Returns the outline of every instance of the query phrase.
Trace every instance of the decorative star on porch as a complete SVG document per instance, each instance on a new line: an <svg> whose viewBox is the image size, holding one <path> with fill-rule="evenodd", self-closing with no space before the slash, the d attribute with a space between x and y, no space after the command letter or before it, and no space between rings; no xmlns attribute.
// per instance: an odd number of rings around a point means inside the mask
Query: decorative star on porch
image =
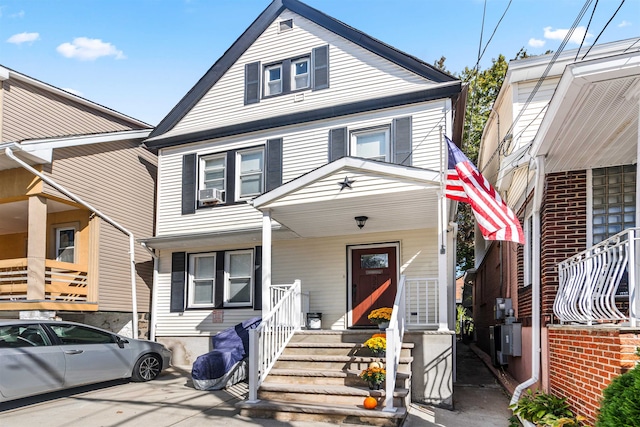
<svg viewBox="0 0 640 427"><path fill-rule="evenodd" d="M349 176L345 176L344 180L340 182L337 184L341 186L340 191L344 190L346 188L352 189L352 185L355 181L356 180L351 180L347 177Z"/></svg>

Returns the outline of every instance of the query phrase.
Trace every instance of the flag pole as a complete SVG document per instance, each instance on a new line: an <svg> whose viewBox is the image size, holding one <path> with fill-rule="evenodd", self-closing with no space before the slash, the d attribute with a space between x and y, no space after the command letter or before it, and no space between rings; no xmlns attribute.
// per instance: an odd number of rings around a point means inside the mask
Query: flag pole
<svg viewBox="0 0 640 427"><path fill-rule="evenodd" d="M448 316L449 312L447 304L448 298L447 261L448 254L446 252L447 224L445 189L445 180L446 174L444 158L445 153L445 149L442 126L440 126L440 160L441 186L438 201L438 232L440 247L438 251L438 312L439 324L438 331L448 331Z"/></svg>

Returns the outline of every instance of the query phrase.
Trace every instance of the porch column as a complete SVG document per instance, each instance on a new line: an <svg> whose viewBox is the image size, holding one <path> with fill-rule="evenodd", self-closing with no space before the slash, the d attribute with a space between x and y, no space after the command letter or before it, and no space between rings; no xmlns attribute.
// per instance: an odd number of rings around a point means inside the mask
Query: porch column
<svg viewBox="0 0 640 427"><path fill-rule="evenodd" d="M47 201L44 197L35 195L29 197L28 204L28 231L27 254L27 300L45 300L45 268L47 233Z"/></svg>
<svg viewBox="0 0 640 427"><path fill-rule="evenodd" d="M271 298L270 294L271 278L271 271L272 265L271 261L272 241L271 216L269 210L263 211L262 226L262 279L262 314L263 318L271 310Z"/></svg>
<svg viewBox="0 0 640 427"><path fill-rule="evenodd" d="M640 317L640 297L638 293L640 286L640 269L638 266L638 260L640 260L640 184L638 162L640 158L640 93L637 92L635 96L638 103L638 109L639 113L637 118L638 126L636 137L636 212L635 225L636 229L635 234L635 241L633 254L635 259L630 260L630 274L634 273L635 278L630 278L629 282L634 284L634 289L629 288L629 294L633 295L635 290L635 297L631 303L630 312L630 327L636 327L638 323L637 318Z"/></svg>
<svg viewBox="0 0 640 427"><path fill-rule="evenodd" d="M448 324L448 289L449 285L448 280L447 251L447 200L442 193L439 200L438 219L438 305L439 313L438 320L439 326L438 331L449 331Z"/></svg>

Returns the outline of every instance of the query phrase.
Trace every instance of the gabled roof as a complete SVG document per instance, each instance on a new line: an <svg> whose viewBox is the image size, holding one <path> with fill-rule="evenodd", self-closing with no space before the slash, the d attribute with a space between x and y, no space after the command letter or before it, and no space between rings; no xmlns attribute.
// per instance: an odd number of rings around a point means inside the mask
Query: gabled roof
<svg viewBox="0 0 640 427"><path fill-rule="evenodd" d="M297 0L275 0L270 4L196 84L180 101L158 125L151 134L151 139L172 129L198 102L286 8L298 14L322 27L418 75L438 83L457 82L456 78L419 59L382 42ZM458 86L456 93L460 91Z"/></svg>
<svg viewBox="0 0 640 427"><path fill-rule="evenodd" d="M96 103L80 96L74 94L31 77L4 66L0 64L0 82L9 78L26 83L48 92L82 105L109 115L116 118L129 122L133 125L148 129L153 127L147 123L136 119L112 109Z"/></svg>

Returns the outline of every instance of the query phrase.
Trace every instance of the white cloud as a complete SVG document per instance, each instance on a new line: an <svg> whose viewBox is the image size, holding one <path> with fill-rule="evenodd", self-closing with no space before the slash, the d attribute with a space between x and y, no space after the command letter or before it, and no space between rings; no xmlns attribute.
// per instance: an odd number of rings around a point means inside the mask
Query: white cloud
<svg viewBox="0 0 640 427"><path fill-rule="evenodd" d="M544 27L544 38L552 40L564 40L569 30L565 29L558 29L552 30L552 27ZM580 26L575 29L569 41L575 44L581 44L584 38L585 40L593 37L592 33L587 33L586 39L584 36L587 29L583 26Z"/></svg>
<svg viewBox="0 0 640 427"><path fill-rule="evenodd" d="M74 39L72 43L63 43L57 47L57 51L62 55L68 58L75 58L81 60L93 60L105 56L112 56L116 59L125 59L126 57L123 53L110 43L106 43L99 39L91 39L84 37L79 37Z"/></svg>
<svg viewBox="0 0 640 427"><path fill-rule="evenodd" d="M545 44L546 42L547 41L538 39L532 38L528 41L529 46L536 48L543 47Z"/></svg>
<svg viewBox="0 0 640 427"><path fill-rule="evenodd" d="M25 16L25 12L21 10L21 11L10 15L11 18L23 18Z"/></svg>
<svg viewBox="0 0 640 427"><path fill-rule="evenodd" d="M622 28L623 27L631 26L632 25L631 22L624 20L619 24L618 23L618 27Z"/></svg>
<svg viewBox="0 0 640 427"><path fill-rule="evenodd" d="M13 43L17 45L24 43L31 43L37 40L40 38L39 33L36 32L32 33L23 32L23 33L16 34L12 36L8 39L7 40L8 43Z"/></svg>

